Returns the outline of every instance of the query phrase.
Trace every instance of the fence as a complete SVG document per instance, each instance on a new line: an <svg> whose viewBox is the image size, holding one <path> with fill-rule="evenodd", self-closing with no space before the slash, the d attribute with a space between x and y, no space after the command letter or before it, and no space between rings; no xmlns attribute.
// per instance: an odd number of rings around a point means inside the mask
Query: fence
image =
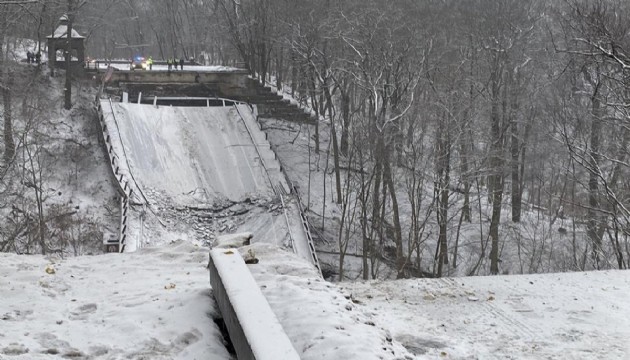
<svg viewBox="0 0 630 360"><path fill-rule="evenodd" d="M133 189L129 186L129 182L121 171L119 158L114 149L108 127L104 115L100 99L100 91L95 100L103 141L106 152L108 155L110 167L113 175L116 180L117 188L120 195L120 218L118 239L104 239L105 252L124 252L127 242L129 213L130 207L129 201L133 193ZM112 117L113 115L113 106L112 108ZM111 99L110 104L111 107Z"/></svg>
<svg viewBox="0 0 630 360"><path fill-rule="evenodd" d="M277 155L270 144L268 149L273 152L274 159L278 164L279 171L287 182L288 184L288 191L282 186L274 186L271 177L269 173L267 164L265 164L264 159L258 147L258 143L254 137L251 130L248 126L245 120L236 107L236 109L248 132L251 139L255 146L257 152L271 184L274 189L279 196L282 202L285 219L289 230L289 235L292 247L295 249L294 241L294 237L291 231L291 227L286 212L286 206L284 201L283 194L291 195L291 193L295 194L297 200L301 224L307 240L312 263L314 264L321 277L322 275L322 270L317 255L308 220L304 211L299 193L294 185L291 184ZM258 130L262 132L262 126L258 121L258 117L255 108L251 108L251 112L258 126ZM263 132L265 137L265 141L268 141L267 134Z"/></svg>

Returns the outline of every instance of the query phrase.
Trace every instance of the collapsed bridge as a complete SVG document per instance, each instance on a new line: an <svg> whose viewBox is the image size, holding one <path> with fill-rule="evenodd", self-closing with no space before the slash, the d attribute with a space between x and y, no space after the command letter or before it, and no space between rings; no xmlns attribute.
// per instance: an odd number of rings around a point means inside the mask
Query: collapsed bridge
<svg viewBox="0 0 630 360"><path fill-rule="evenodd" d="M279 111L281 117L296 121L307 121L311 116L292 104L285 102L297 112L293 117L289 111L280 111L272 104L284 102L268 88L263 87L242 71L204 72L197 70L174 73L163 72L115 71L97 104L104 140L121 197L121 218L119 235L106 240L109 251L131 251L143 245L146 214L153 213L158 219L166 201L171 208L190 209L211 208L217 204L232 204L250 202L254 199L278 199L282 213L270 214L253 208L251 218L239 227L238 231L255 233L255 240L292 248L295 252L315 265L320 270L305 216L302 212L297 193L288 182L279 162L257 121L259 107ZM162 205L162 209L155 209L153 204L157 195ZM271 113L259 116L275 116Z"/></svg>
<svg viewBox="0 0 630 360"><path fill-rule="evenodd" d="M313 116L281 97L240 71L232 73L207 73L179 71L176 76L169 72L144 72L120 71L112 73L111 68L108 75L110 84L96 100L103 140L120 196L120 223L118 235L106 240L107 251L132 251L144 245L147 214L151 213L161 226L170 228L161 218L172 209L197 216L212 222L226 213L248 215L236 231L254 234L252 241L268 243L291 250L314 266L321 277L321 270L298 192L289 182L258 121L259 115L281 118L291 121L314 122ZM213 251L209 267L213 291L238 356L244 358L270 359L275 358L299 358L253 279L243 261L219 261L220 252ZM265 334L254 330L261 321L265 323ZM273 346L265 340L269 335L274 338ZM228 251L229 260L234 260L233 253ZM252 318L253 306L257 315Z"/></svg>

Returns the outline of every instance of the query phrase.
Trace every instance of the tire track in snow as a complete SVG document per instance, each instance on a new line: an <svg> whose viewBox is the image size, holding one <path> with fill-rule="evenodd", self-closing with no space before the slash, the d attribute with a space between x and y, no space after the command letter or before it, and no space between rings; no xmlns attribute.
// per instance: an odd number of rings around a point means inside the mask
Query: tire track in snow
<svg viewBox="0 0 630 360"><path fill-rule="evenodd" d="M510 332L518 336L524 340L534 341L538 341L540 340L538 335L539 331L526 323L519 320L515 317L507 313L502 309L494 304L494 301L484 301L479 303L488 315L489 314L497 321L498 325L503 325L507 327Z"/></svg>
<svg viewBox="0 0 630 360"><path fill-rule="evenodd" d="M496 322L496 326L505 327L511 333L526 341L541 341L539 334L541 333L540 329L518 319L518 317L521 315L515 312L519 310L514 307L515 313L509 313L502 309L500 304L498 304L496 299L492 300L481 299L477 300L471 300L477 298L471 290L467 290L465 285L460 285L455 278L438 278L433 284L435 289L443 292L451 290L454 295L464 296L473 304L477 304L483 313L478 315L482 319L487 319L491 317ZM508 305L515 307L512 303L515 299L514 295L506 299ZM517 294L516 298L521 299L526 296L522 294Z"/></svg>

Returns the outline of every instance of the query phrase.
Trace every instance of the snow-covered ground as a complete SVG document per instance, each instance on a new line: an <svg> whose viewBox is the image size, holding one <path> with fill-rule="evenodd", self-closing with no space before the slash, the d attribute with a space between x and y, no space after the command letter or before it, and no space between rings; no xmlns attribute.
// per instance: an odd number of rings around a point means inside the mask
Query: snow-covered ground
<svg viewBox="0 0 630 360"><path fill-rule="evenodd" d="M207 249L181 241L158 248L146 249L133 253L75 257L64 259L56 259L0 253L0 359L45 359L64 358L87 359L231 359L222 342L220 332L212 320L218 313L211 297L207 269Z"/></svg>
<svg viewBox="0 0 630 360"><path fill-rule="evenodd" d="M630 359L630 308L627 304L630 293L630 271L603 271L599 272L432 279L425 279L342 284L343 288L374 314L377 322L387 326L395 338L424 358L481 359Z"/></svg>
<svg viewBox="0 0 630 360"><path fill-rule="evenodd" d="M393 360L412 359L413 355L391 336L388 330L382 327L388 322L379 323L370 309L354 302L348 294L333 284L323 280L313 266L298 256L284 252L266 244L257 243L240 249L244 256L251 250L260 261L254 265L249 265L250 270L293 345L303 360L316 359L389 359Z"/></svg>
<svg viewBox="0 0 630 360"><path fill-rule="evenodd" d="M628 359L630 355L630 308L626 305L630 294L630 272L622 271L516 276L479 277L451 279L424 279L333 284L323 281L312 266L297 256L267 244L258 243L241 249L244 254L251 249L260 262L250 266L252 273L302 359ZM60 259L0 253L0 359L52 359L56 358L101 359L230 359L212 318L218 314L211 295L206 267L208 250L181 240L156 248L146 248L133 253L90 256Z"/></svg>

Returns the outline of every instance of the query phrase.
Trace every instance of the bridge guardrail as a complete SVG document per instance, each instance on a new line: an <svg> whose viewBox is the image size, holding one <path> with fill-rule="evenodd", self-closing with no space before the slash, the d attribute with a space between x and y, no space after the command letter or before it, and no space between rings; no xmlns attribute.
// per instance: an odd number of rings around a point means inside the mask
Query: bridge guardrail
<svg viewBox="0 0 630 360"><path fill-rule="evenodd" d="M309 246L314 265L315 265L321 277L323 277L321 266L317 256L317 252L315 248L314 242L310 228L310 223L307 217L302 205L302 201L297 188L288 179L292 191L296 196L303 227L307 237L308 245Z"/></svg>
<svg viewBox="0 0 630 360"><path fill-rule="evenodd" d="M133 190L129 184L129 182L121 171L118 156L115 151L113 146L107 125L105 121L100 99L100 91L96 97L95 102L99 119L100 126L106 152L108 155L110 168L116 180L117 188L120 195L120 210L119 235L117 241L110 241L110 239L106 239L104 244L106 252L124 252L127 242L129 211L130 207L129 201L133 194Z"/></svg>
<svg viewBox="0 0 630 360"><path fill-rule="evenodd" d="M319 272L320 276L323 276L320 263L318 259L312 235L310 229L310 224L303 208L301 198L297 189L288 178L283 166L274 149L270 147L271 150L274 154L274 158L279 164L279 170L283 175L289 186L289 194L293 193L296 197L301 220L301 225L306 236L310 252L312 262ZM286 208L282 194L279 194L282 202L286 223L289 228L290 241L293 248L295 249L293 236L291 232L288 217L286 213ZM259 128L262 132L262 126L258 120L258 117L255 108L250 108L250 109ZM250 136L254 142L257 151L262 162L263 159L253 138L250 130L245 123ZM263 161L263 166L271 182L271 179ZM245 122L242 116L239 112L242 121ZM267 141L267 134L265 133L265 138Z"/></svg>

